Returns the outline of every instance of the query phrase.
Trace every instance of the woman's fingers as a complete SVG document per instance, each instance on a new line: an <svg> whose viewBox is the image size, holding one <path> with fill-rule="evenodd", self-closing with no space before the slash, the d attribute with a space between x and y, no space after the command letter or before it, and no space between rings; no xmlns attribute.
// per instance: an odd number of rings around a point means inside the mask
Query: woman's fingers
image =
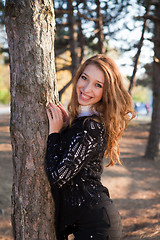
<svg viewBox="0 0 160 240"><path fill-rule="evenodd" d="M54 122L55 121L63 121L63 122L65 125L68 124L69 118L68 114L62 104L60 102L58 106L51 102L50 102L48 106L47 107L48 110L47 113L49 120L50 121Z"/></svg>
<svg viewBox="0 0 160 240"><path fill-rule="evenodd" d="M52 119L57 120L62 119L62 115L61 111L55 104L51 103L49 103L48 108L51 113Z"/></svg>
<svg viewBox="0 0 160 240"><path fill-rule="evenodd" d="M63 114L68 116L68 114L65 109L61 103L59 103L58 107L60 108Z"/></svg>
<svg viewBox="0 0 160 240"><path fill-rule="evenodd" d="M47 115L49 120L52 120L52 118L50 110L48 108L46 109Z"/></svg>
<svg viewBox="0 0 160 240"><path fill-rule="evenodd" d="M63 118L61 110L56 105L52 103L49 103L48 107L47 105L47 110L46 110L49 121L49 133L58 132L60 131L63 126Z"/></svg>
<svg viewBox="0 0 160 240"><path fill-rule="evenodd" d="M51 107L52 105L52 109L54 117L58 120L64 119L63 118L62 113L60 109L55 105L52 104Z"/></svg>
<svg viewBox="0 0 160 240"><path fill-rule="evenodd" d="M68 114L65 109L61 103L60 102L58 106L62 112L63 116L63 118L64 122L68 121L69 116L68 115Z"/></svg>
<svg viewBox="0 0 160 240"><path fill-rule="evenodd" d="M60 101L58 107L60 107L65 110L64 107Z"/></svg>

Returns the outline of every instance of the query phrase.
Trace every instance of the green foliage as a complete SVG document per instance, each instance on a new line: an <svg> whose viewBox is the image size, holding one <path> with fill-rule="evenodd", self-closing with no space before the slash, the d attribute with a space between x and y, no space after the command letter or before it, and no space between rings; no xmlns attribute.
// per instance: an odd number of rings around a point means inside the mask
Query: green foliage
<svg viewBox="0 0 160 240"><path fill-rule="evenodd" d="M10 79L9 74L10 76L9 69L9 65L1 64L0 65L0 103L6 104L9 103L10 99ZM0 61L2 58L2 56L0 56Z"/></svg>
<svg viewBox="0 0 160 240"><path fill-rule="evenodd" d="M138 102L145 103L150 102L151 92L152 91L147 88L142 86L138 86L134 88L132 97L134 102Z"/></svg>
<svg viewBox="0 0 160 240"><path fill-rule="evenodd" d="M0 103L5 104L9 103L10 99L10 93L8 89L4 89L0 90Z"/></svg>

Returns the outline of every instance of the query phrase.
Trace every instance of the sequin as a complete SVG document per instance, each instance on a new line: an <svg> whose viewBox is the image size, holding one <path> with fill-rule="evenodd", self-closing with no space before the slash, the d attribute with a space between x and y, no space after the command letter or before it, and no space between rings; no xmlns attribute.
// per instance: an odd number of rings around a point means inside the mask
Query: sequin
<svg viewBox="0 0 160 240"><path fill-rule="evenodd" d="M108 190L101 184L100 180L102 172L102 165L104 153L106 149L106 140L104 128L103 124L100 123L91 119L84 120L84 118L80 118L75 121L73 125L60 133L59 134L55 133L49 135L47 144L46 163L46 167L47 173L51 186L60 190L61 190L61 203L68 207L73 206L80 206L89 204L94 202L95 204L102 199L102 196L104 196L104 192L106 192L108 196Z"/></svg>

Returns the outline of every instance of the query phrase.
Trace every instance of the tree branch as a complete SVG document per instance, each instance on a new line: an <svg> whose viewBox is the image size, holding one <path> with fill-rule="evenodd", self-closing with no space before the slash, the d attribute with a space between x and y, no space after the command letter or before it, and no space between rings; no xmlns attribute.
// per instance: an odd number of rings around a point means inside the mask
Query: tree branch
<svg viewBox="0 0 160 240"><path fill-rule="evenodd" d="M148 19L154 21L160 21L160 18L152 15L145 14L144 16L137 16L133 18L138 19L143 19L141 18L145 19Z"/></svg>

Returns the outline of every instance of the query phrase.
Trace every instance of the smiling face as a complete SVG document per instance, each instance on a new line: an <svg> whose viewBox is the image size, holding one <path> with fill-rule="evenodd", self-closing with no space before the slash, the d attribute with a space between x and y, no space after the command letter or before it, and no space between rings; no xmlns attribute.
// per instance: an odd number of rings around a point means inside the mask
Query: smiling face
<svg viewBox="0 0 160 240"><path fill-rule="evenodd" d="M94 64L89 64L91 65L87 65L77 82L76 89L78 99L78 103L83 106L92 105L100 101L102 97L103 91L104 79L104 75L103 71Z"/></svg>

